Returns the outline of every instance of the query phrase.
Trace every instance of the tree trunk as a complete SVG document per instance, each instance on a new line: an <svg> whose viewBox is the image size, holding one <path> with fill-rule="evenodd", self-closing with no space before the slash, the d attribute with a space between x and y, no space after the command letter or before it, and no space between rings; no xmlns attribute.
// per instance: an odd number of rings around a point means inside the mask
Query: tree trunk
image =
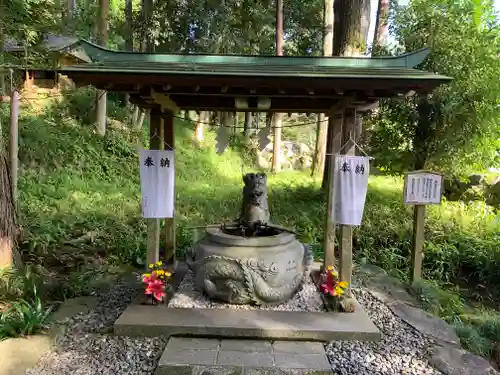
<svg viewBox="0 0 500 375"><path fill-rule="evenodd" d="M233 123L233 133L236 135L238 131L238 122L239 124L238 117L239 113L237 112L231 112L232 119Z"/></svg>
<svg viewBox="0 0 500 375"><path fill-rule="evenodd" d="M15 90L11 94L11 114L10 147L7 149L7 143L4 138L0 138L0 211L2 214L0 216L0 268L15 266L22 267L22 260L19 252L16 246L16 231L17 227L16 218L16 193L18 161L18 126L19 104L19 95Z"/></svg>
<svg viewBox="0 0 500 375"><path fill-rule="evenodd" d="M108 0L100 0L98 23L99 40L98 41L100 45L106 47L108 43L108 20L109 4ZM99 135L104 136L106 131L107 94L105 90L97 90L97 109L96 113L97 131Z"/></svg>
<svg viewBox="0 0 500 375"><path fill-rule="evenodd" d="M374 33L373 45L379 47L385 45L387 37L388 31L387 23L387 19L389 11L389 6L390 0L378 0L378 6L376 18L376 23Z"/></svg>
<svg viewBox="0 0 500 375"><path fill-rule="evenodd" d="M133 26L132 28L133 22L133 1L131 0L126 0L125 11L126 26L125 29L125 49L128 51L132 51L134 50L133 41Z"/></svg>
<svg viewBox="0 0 500 375"><path fill-rule="evenodd" d="M1 71L0 73L0 104L3 100L3 96L6 96L5 76ZM4 32L3 25L0 25L0 51L3 51L4 47ZM5 64L4 58L4 54L0 52L0 66ZM1 127L0 130L1 131Z"/></svg>
<svg viewBox="0 0 500 375"><path fill-rule="evenodd" d="M140 130L142 129L146 114L146 110L142 109L140 113L140 115L137 124L137 129Z"/></svg>
<svg viewBox="0 0 500 375"><path fill-rule="evenodd" d="M0 142L0 209L2 213L0 217L0 269L6 267L10 267L14 265L18 267L22 267L22 262L20 254L15 244L16 224L16 212L13 197L9 163L6 150L5 143Z"/></svg>
<svg viewBox="0 0 500 375"><path fill-rule="evenodd" d="M139 125L138 127L139 111L139 106L135 105L134 105L132 117L132 125L134 129L139 130L142 128Z"/></svg>
<svg viewBox="0 0 500 375"><path fill-rule="evenodd" d="M144 29L143 40L145 51L150 53L154 52L154 41L151 35L152 35L151 30L148 29L151 27L151 20L153 13L153 0L143 0L142 7L142 11L144 23L143 22Z"/></svg>
<svg viewBox="0 0 500 375"><path fill-rule="evenodd" d="M370 0L335 0L334 5L334 22L333 45L333 56L358 56L364 53L366 46L366 33L365 29L366 18L370 8ZM326 158L325 165L323 172L322 188L326 189L328 184L331 158Z"/></svg>
<svg viewBox="0 0 500 375"><path fill-rule="evenodd" d="M73 28L73 18L75 10L75 0L66 0L65 4L64 15L64 26L68 35L71 35Z"/></svg>
<svg viewBox="0 0 500 375"><path fill-rule="evenodd" d="M245 112L244 125L244 129L243 131L244 135L248 137L249 136L252 120L252 113L250 112Z"/></svg>
<svg viewBox="0 0 500 375"><path fill-rule="evenodd" d="M312 165L311 176L314 176L319 171L324 171L325 167L326 149L328 122L328 117L321 113L318 117L318 122L317 126L315 154ZM334 0L324 0L324 27L323 50L323 56L331 56L333 51L333 40L334 18Z"/></svg>
<svg viewBox="0 0 500 375"><path fill-rule="evenodd" d="M125 26L125 47L126 51L134 51L133 40L133 8L132 6L134 1L130 0L126 0L125 9L125 21L126 19ZM124 98L125 106L129 105L130 96L129 93L125 93ZM135 123L132 124L135 125Z"/></svg>
<svg viewBox="0 0 500 375"><path fill-rule="evenodd" d="M362 54L366 47L366 40L363 25L362 18L366 11L370 6L370 0L335 0L334 5L335 20L334 24L333 53L334 56L358 56Z"/></svg>
<svg viewBox="0 0 500 375"><path fill-rule="evenodd" d="M276 113L274 117L274 136L273 149L272 168L272 172L278 172L281 166L280 160L281 152L280 147L281 149L282 121L282 114ZM283 30L283 0L276 0L276 53L279 57L283 55L283 45L284 41Z"/></svg>
<svg viewBox="0 0 500 375"><path fill-rule="evenodd" d="M205 111L201 111L198 116L198 119L195 126L195 141L198 143L202 143L204 139L204 128L205 122L208 122L209 113Z"/></svg>

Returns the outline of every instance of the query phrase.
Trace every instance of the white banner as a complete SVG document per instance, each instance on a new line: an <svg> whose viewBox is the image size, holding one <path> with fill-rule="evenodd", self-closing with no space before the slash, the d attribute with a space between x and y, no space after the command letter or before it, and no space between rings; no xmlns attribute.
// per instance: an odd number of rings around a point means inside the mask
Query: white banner
<svg viewBox="0 0 500 375"><path fill-rule="evenodd" d="M142 200L142 212L144 218L172 218L174 213L174 188L175 180L174 157L174 151L170 150L146 150L142 149L139 156L140 162L140 177Z"/></svg>
<svg viewBox="0 0 500 375"><path fill-rule="evenodd" d="M340 224L356 226L361 225L368 185L369 169L370 157L358 156L336 155L334 159L334 169L333 173L334 183L334 222Z"/></svg>

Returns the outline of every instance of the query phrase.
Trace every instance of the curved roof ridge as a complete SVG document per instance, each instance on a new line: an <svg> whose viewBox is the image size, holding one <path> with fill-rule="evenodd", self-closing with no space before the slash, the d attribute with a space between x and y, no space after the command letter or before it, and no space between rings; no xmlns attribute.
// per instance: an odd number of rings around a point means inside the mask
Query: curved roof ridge
<svg viewBox="0 0 500 375"><path fill-rule="evenodd" d="M326 67L342 67L405 68L413 68L423 62L427 57L430 49L424 48L411 52L396 56L378 56L372 57L362 56L356 57L334 56L286 56L264 55L241 55L237 54L219 55L201 53L193 54L165 53L155 53L122 51L112 50L93 43L87 40L81 39L80 41L84 49L94 62L116 61L141 62L173 63L218 65L219 64L250 65L281 65L285 66L308 65L312 65Z"/></svg>

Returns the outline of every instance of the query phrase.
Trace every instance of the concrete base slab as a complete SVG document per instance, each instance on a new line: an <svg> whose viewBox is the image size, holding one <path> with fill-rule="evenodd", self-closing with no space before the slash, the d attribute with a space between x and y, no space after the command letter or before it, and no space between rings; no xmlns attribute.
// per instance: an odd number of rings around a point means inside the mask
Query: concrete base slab
<svg viewBox="0 0 500 375"><path fill-rule="evenodd" d="M164 336L168 337L176 336L239 338L310 341L329 342L335 340L379 341L381 336L379 331L359 304L354 299L355 307L355 312L350 313L334 312L297 312L253 309L249 310L178 308L168 308L164 305L153 305L145 303L143 298L138 298L124 311L114 324L114 331L116 335L149 337ZM187 272L187 265L179 263L170 282L171 288L167 298L171 297Z"/></svg>
<svg viewBox="0 0 500 375"><path fill-rule="evenodd" d="M114 324L114 331L115 335L152 337L159 336L183 336L206 337L247 338L312 341L329 342L333 340L344 340L377 341L381 337L379 331L359 304L354 313L316 312L300 312L253 310L199 309L169 308L162 306L154 306L131 304L122 314Z"/></svg>
<svg viewBox="0 0 500 375"><path fill-rule="evenodd" d="M49 351L53 343L52 339L47 335L36 335L25 338L11 338L0 342L0 375L20 375L25 374L27 370L35 366L43 355Z"/></svg>
<svg viewBox="0 0 500 375"><path fill-rule="evenodd" d="M276 375L292 374L297 375L308 374L323 375L332 373L330 364L327 358L322 344L315 342L296 342L268 341L219 339L196 339L176 337L170 339L158 365L155 375L255 375L259 374Z"/></svg>

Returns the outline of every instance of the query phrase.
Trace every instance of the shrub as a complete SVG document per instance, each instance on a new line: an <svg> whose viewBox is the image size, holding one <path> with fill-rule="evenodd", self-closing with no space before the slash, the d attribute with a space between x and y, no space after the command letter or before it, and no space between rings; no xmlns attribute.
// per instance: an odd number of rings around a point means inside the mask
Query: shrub
<svg viewBox="0 0 500 375"><path fill-rule="evenodd" d="M52 311L51 307L46 307L42 302L40 291L41 278L36 272L36 267L32 266L27 266L20 270L3 270L0 276L0 340L10 337L29 335L45 329L49 324L49 316Z"/></svg>

